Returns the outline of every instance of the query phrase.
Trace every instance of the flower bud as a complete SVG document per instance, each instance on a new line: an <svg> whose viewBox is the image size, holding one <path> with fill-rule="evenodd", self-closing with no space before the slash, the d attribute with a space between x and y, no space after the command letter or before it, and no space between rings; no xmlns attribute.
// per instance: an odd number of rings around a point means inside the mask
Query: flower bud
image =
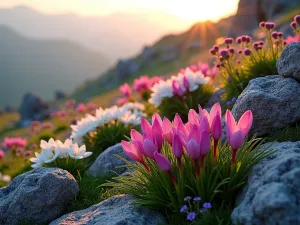
<svg viewBox="0 0 300 225"><path fill-rule="evenodd" d="M251 50L249 48L245 48L244 51L244 55L249 56L251 54Z"/></svg>
<svg viewBox="0 0 300 225"><path fill-rule="evenodd" d="M263 28L265 27L265 22L263 21L264 22L260 22L259 25L262 29Z"/></svg>

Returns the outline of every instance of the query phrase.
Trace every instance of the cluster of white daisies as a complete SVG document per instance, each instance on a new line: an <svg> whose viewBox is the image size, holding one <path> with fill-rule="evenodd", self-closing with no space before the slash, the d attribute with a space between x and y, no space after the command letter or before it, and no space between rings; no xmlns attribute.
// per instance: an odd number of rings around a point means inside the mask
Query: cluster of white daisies
<svg viewBox="0 0 300 225"><path fill-rule="evenodd" d="M80 148L77 143L74 144L71 139L67 139L64 143L58 140L54 141L53 137L48 142L41 140L40 146L42 150L41 153L34 152L36 157L32 158L30 158L30 160L33 164L32 165L33 168L41 167L45 164L53 163L57 158L67 158L69 157L76 160L78 159L82 159L88 157L93 154L91 153L93 152L86 152L86 148L83 144Z"/></svg>
<svg viewBox="0 0 300 225"><path fill-rule="evenodd" d="M95 116L88 114L85 117L78 121L76 125L71 125L72 132L71 135L71 139L76 143L82 143L84 136L90 132L95 130L97 127L101 127L103 125L108 124L114 121L118 121L126 125L139 125L142 117L146 115L143 113L144 109L144 105L137 103L128 103L120 107L115 106L108 108L104 109L100 108L96 110Z"/></svg>
<svg viewBox="0 0 300 225"><path fill-rule="evenodd" d="M151 88L152 93L149 102L155 105L155 107L159 107L161 103L164 98L170 98L174 96L175 95L173 87L174 80L176 82L182 90L184 92L188 91L192 92L198 89L199 86L208 82L210 79L209 77L205 77L199 70L195 72L188 68L183 71L176 76L172 76L170 79L163 81L165 80L162 80Z"/></svg>

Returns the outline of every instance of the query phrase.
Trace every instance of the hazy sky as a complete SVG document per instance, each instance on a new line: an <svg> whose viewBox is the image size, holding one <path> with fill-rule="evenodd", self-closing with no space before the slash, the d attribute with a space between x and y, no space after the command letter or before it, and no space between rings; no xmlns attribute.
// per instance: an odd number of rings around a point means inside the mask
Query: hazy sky
<svg viewBox="0 0 300 225"><path fill-rule="evenodd" d="M208 19L212 20L216 20L222 17L235 13L237 8L238 0L0 0L0 8L12 7L18 5L25 5L43 12L50 13L60 13L71 12L85 16L94 15L105 15L117 12L134 12L146 10L148 11L157 10L176 15L183 20L187 22L194 22Z"/></svg>

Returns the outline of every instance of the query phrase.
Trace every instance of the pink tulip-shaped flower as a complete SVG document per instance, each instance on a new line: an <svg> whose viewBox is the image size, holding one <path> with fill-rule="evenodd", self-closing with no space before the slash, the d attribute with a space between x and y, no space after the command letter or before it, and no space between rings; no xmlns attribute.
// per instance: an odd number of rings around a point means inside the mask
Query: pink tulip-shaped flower
<svg viewBox="0 0 300 225"><path fill-rule="evenodd" d="M160 122L156 119L155 119L153 124L152 127L151 134L153 141L157 144L158 150L160 153L163 143L163 133L162 128Z"/></svg>
<svg viewBox="0 0 300 225"><path fill-rule="evenodd" d="M183 81L184 87L187 89L185 90L189 90L190 86L189 82L186 76L183 77Z"/></svg>
<svg viewBox="0 0 300 225"><path fill-rule="evenodd" d="M120 105L121 106L128 102L128 99L126 98L118 98L117 101L117 105Z"/></svg>
<svg viewBox="0 0 300 225"><path fill-rule="evenodd" d="M221 111L221 107L219 103L216 103L212 108L210 112L210 127L213 139L214 139L214 151L213 155L215 159L216 157L218 143L222 135L222 125L221 116L222 112Z"/></svg>
<svg viewBox="0 0 300 225"><path fill-rule="evenodd" d="M197 125L199 126L200 124L200 118L198 114L194 109L190 109L188 115L188 120L190 124Z"/></svg>
<svg viewBox="0 0 300 225"><path fill-rule="evenodd" d="M129 87L128 83L123 83L125 84L121 85L119 89L122 94L126 97L128 98L130 97L132 92L130 86Z"/></svg>
<svg viewBox="0 0 300 225"><path fill-rule="evenodd" d="M173 80L172 84L172 88L174 95L177 95L181 97L184 95L184 91L180 86L177 81Z"/></svg>
<svg viewBox="0 0 300 225"><path fill-rule="evenodd" d="M201 168L204 168L204 164L205 156L206 156L210 149L210 136L209 131L203 131L201 135L200 144L200 162Z"/></svg>
<svg viewBox="0 0 300 225"><path fill-rule="evenodd" d="M159 114L158 113L154 113L152 117L152 124L154 124L154 122L156 119L159 123L161 127L163 122Z"/></svg>
<svg viewBox="0 0 300 225"><path fill-rule="evenodd" d="M170 144L172 144L173 130L173 126L169 119L165 118L164 117L162 124L162 128L163 136L164 140L165 140Z"/></svg>
<svg viewBox="0 0 300 225"><path fill-rule="evenodd" d="M234 164L236 159L236 153L239 148L244 144L244 140L248 133L252 125L253 120L253 116L252 111L249 110L244 113L241 117L238 123L237 124L230 110L227 110L226 113L225 117L226 125L226 133L229 144L231 146L232 150L232 164Z"/></svg>
<svg viewBox="0 0 300 225"><path fill-rule="evenodd" d="M139 152L143 152L143 143L144 139L142 135L137 131L133 129L131 131L131 136L132 144L135 145L135 146Z"/></svg>
<svg viewBox="0 0 300 225"><path fill-rule="evenodd" d="M149 173L150 171L150 170L148 166L146 165L144 161L142 152L139 151L136 147L136 146L129 142L122 140L122 142L121 143L124 151L130 159L131 159L140 163L146 168Z"/></svg>
<svg viewBox="0 0 300 225"><path fill-rule="evenodd" d="M183 152L183 146L179 136L177 132L175 132L173 136L172 143L172 149L173 153L177 159L178 165L180 169L182 167L181 163L181 159Z"/></svg>
<svg viewBox="0 0 300 225"><path fill-rule="evenodd" d="M174 128L179 131L184 135L187 137L188 135L188 131L181 118L178 114L175 115L174 124Z"/></svg>
<svg viewBox="0 0 300 225"><path fill-rule="evenodd" d="M145 118L142 118L141 121L141 125L142 133L147 136L150 137L152 137L152 127L149 123Z"/></svg>
<svg viewBox="0 0 300 225"><path fill-rule="evenodd" d="M200 144L194 139L192 139L187 142L187 151L190 157L193 159L195 168L195 172L197 177L199 176L199 168L198 161L200 157Z"/></svg>
<svg viewBox="0 0 300 225"><path fill-rule="evenodd" d="M153 154L158 151L158 148L156 144L154 143L153 142L153 141L149 139L145 139L143 143L143 151L144 155L152 159L154 159L154 155Z"/></svg>
<svg viewBox="0 0 300 225"><path fill-rule="evenodd" d="M165 172L167 172L171 179L174 185L176 185L176 180L174 176L173 175L171 170L172 166L169 160L163 155L157 152L154 153L154 158L157 164L160 169L161 170Z"/></svg>
<svg viewBox="0 0 300 225"><path fill-rule="evenodd" d="M151 81L150 81L148 76L147 75L143 76L139 77L141 78L134 79L133 89L138 93L143 93L141 92L148 91L150 87L151 89Z"/></svg>

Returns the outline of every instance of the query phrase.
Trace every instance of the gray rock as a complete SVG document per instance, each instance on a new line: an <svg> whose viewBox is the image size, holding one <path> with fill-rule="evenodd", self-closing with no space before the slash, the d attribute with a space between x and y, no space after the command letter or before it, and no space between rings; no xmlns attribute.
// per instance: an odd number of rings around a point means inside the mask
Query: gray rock
<svg viewBox="0 0 300 225"><path fill-rule="evenodd" d="M50 225L68 225L72 224L81 225L141 225L154 225L163 224L164 220L164 217L157 213L143 208L134 208L135 206L131 204L136 200L132 197L127 195L118 195L110 198L98 204L84 210L72 212L50 223Z"/></svg>
<svg viewBox="0 0 300 225"><path fill-rule="evenodd" d="M234 224L253 225L293 225L300 224L300 142L283 142L281 143L275 142L272 147L277 150L277 152L265 159L252 168L247 184L236 200L236 207L233 211L231 218ZM267 147L271 143L266 143L263 148Z"/></svg>
<svg viewBox="0 0 300 225"><path fill-rule="evenodd" d="M32 93L28 93L24 95L20 108L19 113L20 111L21 120L32 120L30 121L37 120L42 120L50 117L50 113L48 104L43 101L40 97Z"/></svg>
<svg viewBox="0 0 300 225"><path fill-rule="evenodd" d="M299 4L299 0L262 0L260 11L264 13L265 19L269 21L275 17L283 13L289 9L293 9L293 8L298 6Z"/></svg>
<svg viewBox="0 0 300 225"><path fill-rule="evenodd" d="M125 165L125 162L115 156L119 155L130 161L132 161L125 153L121 144L120 143L110 147L101 153L95 161L87 171L87 174L91 176L100 176L98 175L109 176L116 175L116 173L120 174L125 173L127 169L123 167L119 168L116 168L123 165Z"/></svg>
<svg viewBox="0 0 300 225"><path fill-rule="evenodd" d="M18 176L6 187L0 189L0 224L11 225L15 225L24 222L28 222L31 224L37 224L48 223L61 216L65 208L76 194L77 194L79 190L77 182L71 174L64 170L55 168L38 168Z"/></svg>
<svg viewBox="0 0 300 225"><path fill-rule="evenodd" d="M119 60L116 66L116 75L118 79L123 79L131 76L139 71L140 67L139 63L132 59L127 59L129 60Z"/></svg>
<svg viewBox="0 0 300 225"><path fill-rule="evenodd" d="M246 88L238 98L234 106L232 111L236 119L239 119L245 111L249 109L252 110L254 118L252 128L250 131L250 135L257 134L258 136L262 136L268 133L275 128L283 128L300 120L300 103L299 99L300 93L300 84L295 80L291 78L285 78L275 75L277 76L270 76L262 77L251 80Z"/></svg>
<svg viewBox="0 0 300 225"><path fill-rule="evenodd" d="M300 81L300 43L298 43L294 42L286 46L276 64L279 75L283 76L284 77L290 77Z"/></svg>

